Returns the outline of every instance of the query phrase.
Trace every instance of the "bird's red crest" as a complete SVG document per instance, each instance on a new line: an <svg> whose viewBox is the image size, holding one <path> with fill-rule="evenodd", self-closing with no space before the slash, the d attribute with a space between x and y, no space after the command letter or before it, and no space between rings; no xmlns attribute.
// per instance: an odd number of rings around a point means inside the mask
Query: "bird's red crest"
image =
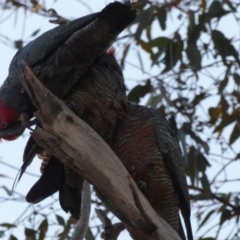
<svg viewBox="0 0 240 240"><path fill-rule="evenodd" d="M115 57L115 55L116 49L113 47L112 47L108 49L106 53L108 55Z"/></svg>
<svg viewBox="0 0 240 240"><path fill-rule="evenodd" d="M16 109L7 107L6 108L0 100L0 129L2 129L4 125L5 122L7 124L16 122L18 117L18 113L17 113Z"/></svg>
<svg viewBox="0 0 240 240"><path fill-rule="evenodd" d="M0 130L3 129L4 129L4 125L10 124L16 122L18 118L18 114L16 110L17 109L7 107L6 108L0 100ZM13 140L17 138L16 136L9 136L3 139L7 140Z"/></svg>

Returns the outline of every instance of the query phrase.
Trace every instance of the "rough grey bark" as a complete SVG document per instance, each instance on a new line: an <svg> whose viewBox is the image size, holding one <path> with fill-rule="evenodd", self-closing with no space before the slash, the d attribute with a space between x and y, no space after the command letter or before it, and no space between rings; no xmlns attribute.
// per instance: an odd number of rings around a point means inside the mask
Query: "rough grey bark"
<svg viewBox="0 0 240 240"><path fill-rule="evenodd" d="M47 89L43 85L33 74L26 64L23 63L25 77L21 81L29 96L38 110L35 115L42 125L42 128L38 127L32 134L37 143L59 159L65 164L79 172L83 177L97 189L105 203L111 210L122 222L130 233L133 238L139 240L181 240L178 235L153 209L149 203L140 191L131 177L121 162L99 135L84 122L80 119L60 100L56 97Z"/></svg>

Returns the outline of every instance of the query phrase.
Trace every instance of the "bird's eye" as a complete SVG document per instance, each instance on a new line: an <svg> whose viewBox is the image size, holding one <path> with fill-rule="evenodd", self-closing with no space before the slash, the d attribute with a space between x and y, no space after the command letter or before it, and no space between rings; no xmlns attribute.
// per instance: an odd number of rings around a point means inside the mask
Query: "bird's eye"
<svg viewBox="0 0 240 240"><path fill-rule="evenodd" d="M7 127L8 124L6 122L2 122L2 129L8 128Z"/></svg>

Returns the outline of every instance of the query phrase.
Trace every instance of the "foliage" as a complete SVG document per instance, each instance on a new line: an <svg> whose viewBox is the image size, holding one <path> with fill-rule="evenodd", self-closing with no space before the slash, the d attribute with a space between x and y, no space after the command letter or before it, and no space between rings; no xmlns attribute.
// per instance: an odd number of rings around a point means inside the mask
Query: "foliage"
<svg viewBox="0 0 240 240"><path fill-rule="evenodd" d="M184 155L189 181L193 210L192 219L196 219L198 227L195 237L203 240L212 239L240 239L239 222L240 208L239 189L230 192L231 186L238 186L240 179L233 174L234 169L239 167L240 153L237 147L240 134L240 74L239 70L240 63L238 51L239 41L239 31L230 32L230 28L239 29L240 21L239 7L240 3L233 0L211 1L201 0L192 1L184 0L173 0L169 1L157 0L140 0L134 5L139 11L138 17L129 29L118 40L117 44L118 50L121 54L120 61L124 69L130 68L140 72L136 84L128 93L129 100L139 103L141 101L147 105L158 109L170 122L177 131ZM60 215L56 215L55 220L49 221L48 216L41 216L39 211L33 216L38 217L39 224L31 228L25 228L26 239L45 239L50 228L56 225L62 230L58 235L60 239L68 239L68 235L71 234L71 220L65 221ZM53 11L48 12L38 1L23 1L7 0L0 5L3 10L7 9L17 14L20 9L33 12L44 17L55 16ZM20 48L26 41L22 40L10 40L10 37L0 34L0 40L10 46ZM4 230L12 231L19 223L1 223L0 238L4 236ZM96 239L90 229L86 239ZM38 28L32 35L38 36ZM9 239L17 239L15 235L11 235ZM99 225L94 230L101 231ZM9 190L2 186L8 195ZM137 56L137 61L130 56ZM22 223L28 219L24 218Z"/></svg>

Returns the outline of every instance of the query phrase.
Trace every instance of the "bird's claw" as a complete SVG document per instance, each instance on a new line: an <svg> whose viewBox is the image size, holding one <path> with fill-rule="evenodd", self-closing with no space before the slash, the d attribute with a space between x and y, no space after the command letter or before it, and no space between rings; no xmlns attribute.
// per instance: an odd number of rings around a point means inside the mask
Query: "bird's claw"
<svg viewBox="0 0 240 240"><path fill-rule="evenodd" d="M47 11L50 12L53 18L54 17L57 19L52 19L48 21L51 23L61 25L66 23L70 21L66 19L59 15L55 9L52 8Z"/></svg>

